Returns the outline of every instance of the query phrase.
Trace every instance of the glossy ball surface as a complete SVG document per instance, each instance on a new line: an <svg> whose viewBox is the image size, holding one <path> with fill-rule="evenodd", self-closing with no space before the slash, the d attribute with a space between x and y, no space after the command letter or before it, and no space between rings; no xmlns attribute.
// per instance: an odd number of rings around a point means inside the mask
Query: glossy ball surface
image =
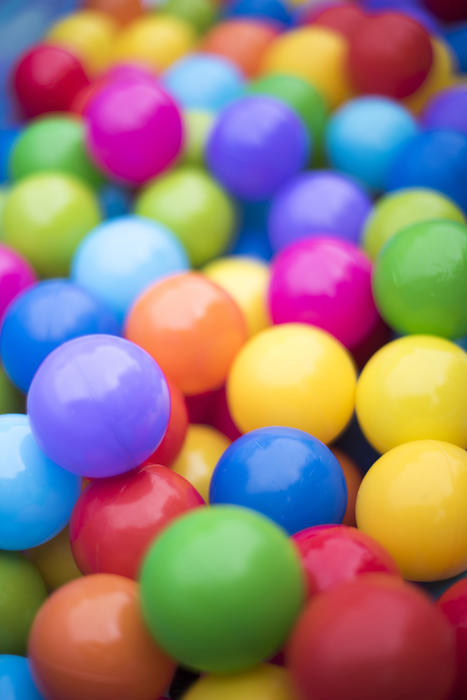
<svg viewBox="0 0 467 700"><path fill-rule="evenodd" d="M8 306L15 298L19 294L31 286L36 282L36 276L34 270L27 261L19 254L15 250L4 244L0 244L0 322L3 317Z"/></svg>
<svg viewBox="0 0 467 700"><path fill-rule="evenodd" d="M240 673L230 674L211 674L204 676L195 682L183 697L183 700L236 700L243 697L252 700L295 700L295 693L288 672L283 668L269 664L262 664L252 669Z"/></svg>
<svg viewBox="0 0 467 700"><path fill-rule="evenodd" d="M21 656L2 654L0 657L0 689L4 700L45 700L39 692L32 677L29 663L27 659Z"/></svg>

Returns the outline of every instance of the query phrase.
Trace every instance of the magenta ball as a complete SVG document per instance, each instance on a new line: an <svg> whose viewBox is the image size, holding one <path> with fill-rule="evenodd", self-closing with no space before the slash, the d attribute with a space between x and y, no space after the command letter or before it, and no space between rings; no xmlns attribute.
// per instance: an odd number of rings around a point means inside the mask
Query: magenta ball
<svg viewBox="0 0 467 700"><path fill-rule="evenodd" d="M37 279L34 271L27 261L12 249L5 245L0 243L0 324L2 320L7 307L14 298L25 289L35 283Z"/></svg>
<svg viewBox="0 0 467 700"><path fill-rule="evenodd" d="M180 152L183 140L183 130L181 114L175 102L158 84L143 77L127 75L121 78L111 81L102 88L91 101L86 112L88 122L87 139L88 148L97 165L113 178L131 184L140 185L167 169L174 161Z"/></svg>
<svg viewBox="0 0 467 700"><path fill-rule="evenodd" d="M323 236L304 239L285 248L274 260L269 289L269 305L272 318L275 324L295 322L305 323L320 327L330 333L348 348L352 348L359 344L377 323L378 314L373 298L371 286L371 262L357 246L341 239Z"/></svg>

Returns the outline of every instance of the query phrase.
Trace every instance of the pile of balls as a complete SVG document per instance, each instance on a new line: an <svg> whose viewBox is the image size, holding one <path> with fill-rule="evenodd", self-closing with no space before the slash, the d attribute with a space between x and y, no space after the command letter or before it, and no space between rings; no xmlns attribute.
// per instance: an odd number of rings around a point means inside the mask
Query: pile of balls
<svg viewBox="0 0 467 700"><path fill-rule="evenodd" d="M467 700L467 8L464 0L159 0L86 0L55 20L41 40L14 58L0 111L0 696L2 700L339 700Z"/></svg>

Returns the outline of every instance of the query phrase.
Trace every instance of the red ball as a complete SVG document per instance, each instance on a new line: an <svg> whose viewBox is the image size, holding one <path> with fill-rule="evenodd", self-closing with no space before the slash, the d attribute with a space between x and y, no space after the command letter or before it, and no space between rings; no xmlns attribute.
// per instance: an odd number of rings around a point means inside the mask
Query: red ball
<svg viewBox="0 0 467 700"><path fill-rule="evenodd" d="M386 12L370 16L363 19L350 39L348 64L350 75L356 89L362 93L382 94L399 99L405 98L414 93L424 82L430 70L433 60L433 50L429 33L421 24L404 14L396 12Z"/></svg>
<svg viewBox="0 0 467 700"><path fill-rule="evenodd" d="M360 343L351 349L351 353L358 368L362 369L363 367L375 353L380 348L391 340L392 334L391 330L380 317L378 317L375 324L364 338L360 342Z"/></svg>
<svg viewBox="0 0 467 700"><path fill-rule="evenodd" d="M455 649L454 634L448 622L434 604L414 586L395 577L382 574L370 574L342 584L310 601L296 624L287 649L287 663L294 682L304 697L316 700L447 700L455 675Z"/></svg>
<svg viewBox="0 0 467 700"><path fill-rule="evenodd" d="M229 409L227 399L225 386L214 392L210 406L209 417L209 423L214 427L233 441L240 437L242 434L234 422Z"/></svg>
<svg viewBox="0 0 467 700"><path fill-rule="evenodd" d="M341 525L324 529L312 527L295 534L292 538L298 548L307 580L309 596L317 592L321 593L329 590L337 585L355 578L360 575L378 572L400 576L397 565L388 552L377 542L369 536L353 527Z"/></svg>
<svg viewBox="0 0 467 700"><path fill-rule="evenodd" d="M184 396L180 391L172 382L168 381L171 404L171 409L168 426L166 432L162 441L153 454L146 460L145 464L158 464L166 466L170 466L174 462L182 448L186 435L188 427L188 412Z"/></svg>
<svg viewBox="0 0 467 700"><path fill-rule="evenodd" d="M439 606L454 628L456 636L457 662L457 676L454 693L451 700L465 700L467 697L467 578L464 578L453 585L442 595L438 601Z"/></svg>
<svg viewBox="0 0 467 700"><path fill-rule="evenodd" d="M199 424L209 424L212 406L215 396L216 390L215 390L189 396L185 396L185 399L188 412L189 422Z"/></svg>
<svg viewBox="0 0 467 700"><path fill-rule="evenodd" d="M322 26L331 29L348 38L352 36L360 25L366 14L360 7L352 2L345 2L321 8L316 8L312 7L304 13L301 20L301 24L310 24Z"/></svg>
<svg viewBox="0 0 467 700"><path fill-rule="evenodd" d="M76 56L59 46L41 44L34 47L21 56L14 70L13 80L15 93L23 114L27 117L31 117L50 112L69 111L77 94L90 83L82 65Z"/></svg>
<svg viewBox="0 0 467 700"><path fill-rule="evenodd" d="M88 485L79 498L74 508L70 524L70 539L73 555L80 570L85 574L102 573L117 574L136 579L145 551L158 535L171 521L190 510L203 505L204 501L194 487L180 475L163 466L148 465L118 477L93 481Z"/></svg>

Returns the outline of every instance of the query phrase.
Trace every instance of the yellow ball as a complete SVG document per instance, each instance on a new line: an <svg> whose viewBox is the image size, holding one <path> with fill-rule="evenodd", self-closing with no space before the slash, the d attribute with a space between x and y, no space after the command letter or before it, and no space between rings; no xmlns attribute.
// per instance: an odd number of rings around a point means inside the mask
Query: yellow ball
<svg viewBox="0 0 467 700"><path fill-rule="evenodd" d="M348 47L347 41L340 35L329 29L318 27L305 27L287 32L281 35L271 43L264 55L262 63L262 73L284 73L298 76L312 83L321 93L328 103L329 107L334 108L352 96L352 90L346 67Z"/></svg>
<svg viewBox="0 0 467 700"><path fill-rule="evenodd" d="M449 578L467 570L467 453L457 446L444 442L432 440L424 440L404 444L394 448L377 460L364 477L357 497L356 516L358 527L379 542L393 556L405 578L415 581L434 581Z"/></svg>
<svg viewBox="0 0 467 700"><path fill-rule="evenodd" d="M429 73L426 79L419 89L405 101L406 106L416 114L420 113L426 104L434 95L456 83L455 74L455 58L448 44L440 38L432 39L433 53L433 62Z"/></svg>
<svg viewBox="0 0 467 700"><path fill-rule="evenodd" d="M194 30L189 23L179 18L167 15L148 14L134 21L121 32L115 43L112 53L112 62L117 63L127 61L133 61L142 63L153 69L162 71L191 50L195 41L196 36Z"/></svg>
<svg viewBox="0 0 467 700"><path fill-rule="evenodd" d="M207 675L199 679L183 696L183 700L299 700L293 688L286 668L265 664L238 674Z"/></svg>
<svg viewBox="0 0 467 700"><path fill-rule="evenodd" d="M172 466L172 470L185 477L196 489L207 503L209 499L209 490L212 474L220 458L230 444L231 440L215 429L206 425L193 424L189 426L186 438L180 454Z"/></svg>
<svg viewBox="0 0 467 700"><path fill-rule="evenodd" d="M288 426L306 431L324 442L330 442L346 427L354 409L356 374L353 362L346 350L337 340L323 330L303 324L283 324L266 329L249 340L236 357L228 377L227 388L228 403L234 421L242 432L268 426Z"/></svg>
<svg viewBox="0 0 467 700"><path fill-rule="evenodd" d="M42 545L30 550L25 553L28 559L34 563L40 572L49 590L54 590L67 583L81 576L81 574L74 560L70 545L68 527L51 540Z"/></svg>
<svg viewBox="0 0 467 700"><path fill-rule="evenodd" d="M267 304L267 293L270 275L268 266L264 263L253 258L232 256L232 257L221 258L205 266L203 271L205 275L220 286L234 298L244 315L247 323L249 335L252 336L271 325Z"/></svg>
<svg viewBox="0 0 467 700"><path fill-rule="evenodd" d="M108 14L90 10L83 10L67 16L53 25L47 36L47 41L63 46L76 54L82 61L84 66L91 75L99 73L107 65L117 33L118 26Z"/></svg>
<svg viewBox="0 0 467 700"><path fill-rule="evenodd" d="M439 337L414 335L404 337L387 344L374 354L363 370L357 383L356 410L359 423L367 439L379 452L383 453L401 444L417 440L430 439L446 441L463 448L467 448L467 353L455 344Z"/></svg>

